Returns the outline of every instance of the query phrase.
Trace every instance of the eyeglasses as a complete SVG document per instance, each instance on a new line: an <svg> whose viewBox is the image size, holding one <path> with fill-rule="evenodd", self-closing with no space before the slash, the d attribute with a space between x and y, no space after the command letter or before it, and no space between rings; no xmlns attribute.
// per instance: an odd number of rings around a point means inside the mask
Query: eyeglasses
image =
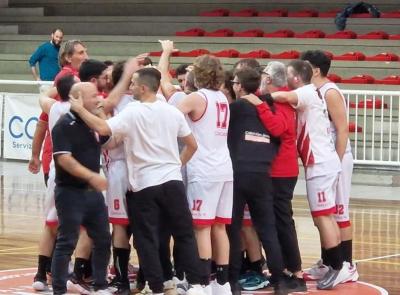
<svg viewBox="0 0 400 295"><path fill-rule="evenodd" d="M232 80L231 81L230 80L231 84L240 84L240 82Z"/></svg>

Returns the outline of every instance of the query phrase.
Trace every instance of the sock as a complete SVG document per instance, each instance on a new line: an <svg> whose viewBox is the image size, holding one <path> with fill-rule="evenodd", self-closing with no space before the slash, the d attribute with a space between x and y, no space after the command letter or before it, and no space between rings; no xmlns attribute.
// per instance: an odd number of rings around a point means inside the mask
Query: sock
<svg viewBox="0 0 400 295"><path fill-rule="evenodd" d="M229 265L216 265L216 279L218 284L223 285L228 282L229 270Z"/></svg>
<svg viewBox="0 0 400 295"><path fill-rule="evenodd" d="M254 262L250 262L250 270L251 270L258 273L262 274L262 268L264 261L263 263L263 259L260 259Z"/></svg>
<svg viewBox="0 0 400 295"><path fill-rule="evenodd" d="M144 288L145 287L145 283L144 276L142 268L140 268L140 264L139 263L139 268L136 279L137 284L137 288L140 289Z"/></svg>
<svg viewBox="0 0 400 295"><path fill-rule="evenodd" d="M217 271L217 265L215 261L213 259L211 262L211 274L215 274Z"/></svg>
<svg viewBox="0 0 400 295"><path fill-rule="evenodd" d="M89 257L89 259L85 261L83 272L84 278L90 278L92 275L92 253Z"/></svg>
<svg viewBox="0 0 400 295"><path fill-rule="evenodd" d="M117 280L125 283L129 282L128 275L128 267L130 255L130 249L118 248L113 248L113 252L114 266L116 274Z"/></svg>
<svg viewBox="0 0 400 295"><path fill-rule="evenodd" d="M343 259L342 257L340 244L332 248L330 248L325 250L329 261L330 261L330 265L333 269L338 270L340 270L342 267L343 263Z"/></svg>
<svg viewBox="0 0 400 295"><path fill-rule="evenodd" d="M242 263L241 267L240 274L244 274L245 273L249 270L249 266L250 262L249 259L246 254L246 251L242 251L241 254L242 259Z"/></svg>
<svg viewBox="0 0 400 295"><path fill-rule="evenodd" d="M322 260L324 265L330 266L331 264L327 255L326 251L327 250L321 247L321 258Z"/></svg>
<svg viewBox="0 0 400 295"><path fill-rule="evenodd" d="M202 276L201 274L200 284L205 286L209 285L210 281L211 267L211 259L200 259L201 266L202 270Z"/></svg>
<svg viewBox="0 0 400 295"><path fill-rule="evenodd" d="M48 257L48 259L46 267L46 273L49 273L50 275L51 272L52 258L53 257Z"/></svg>
<svg viewBox="0 0 400 295"><path fill-rule="evenodd" d="M351 265L352 263L352 240L345 240L347 241L342 241L340 245L341 249L342 256L344 261L349 262Z"/></svg>
<svg viewBox="0 0 400 295"><path fill-rule="evenodd" d="M78 280L83 280L84 275L85 271L85 265L87 264L88 260L83 258L77 258L79 257L75 258L74 269L74 271L73 272Z"/></svg>
<svg viewBox="0 0 400 295"><path fill-rule="evenodd" d="M49 262L51 266L51 257L49 257L42 255L38 255L38 263L37 276L41 279L46 279L46 273L48 266Z"/></svg>

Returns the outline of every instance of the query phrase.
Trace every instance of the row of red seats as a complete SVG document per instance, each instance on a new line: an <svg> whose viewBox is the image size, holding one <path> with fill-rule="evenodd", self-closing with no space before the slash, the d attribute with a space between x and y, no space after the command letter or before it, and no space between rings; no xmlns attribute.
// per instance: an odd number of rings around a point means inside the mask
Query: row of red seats
<svg viewBox="0 0 400 295"><path fill-rule="evenodd" d="M362 74L354 76L350 78L343 78L338 75L334 74L331 74L327 76L330 80L336 83L359 84L371 84L392 85L400 85L400 76L396 75L391 75L386 77L382 79L377 79L370 75L366 74Z"/></svg>
<svg viewBox="0 0 400 295"><path fill-rule="evenodd" d="M182 51L174 52L172 56L179 57L196 57L205 54L210 54L214 55L218 57L227 58L251 58L262 59L266 58L283 59L296 59L300 57L300 52L295 50L281 52L281 53L274 54L262 49L249 51L249 52L242 53L235 49L227 49L215 52L211 52L206 49L196 49L189 51ZM371 56L366 56L360 52L349 52L339 55L335 55L330 52L326 51L324 52L329 56L331 60L352 61L383 61L387 62L394 61L399 61L400 57L393 53L381 53ZM160 56L162 51L156 51L154 52L150 52L150 56Z"/></svg>
<svg viewBox="0 0 400 295"><path fill-rule="evenodd" d="M200 16L211 17L228 17L226 16L235 17L318 17L327 18L336 17L337 13L341 11L340 9L335 9L324 12L320 12L316 10L311 9L307 9L298 11L289 11L285 9L279 9L267 11L258 11L254 9L243 9L239 11L231 11L228 9L221 8L217 9L200 13ZM400 18L400 11L394 11L390 12L385 12L381 13L381 18ZM371 18L372 16L368 13L357 13L352 15L349 17L356 18Z"/></svg>
<svg viewBox="0 0 400 295"><path fill-rule="evenodd" d="M239 32L236 32L228 28L224 28L209 32L208 32L201 28L196 27L184 31L180 31L175 33L176 36L189 37L254 37L281 38L316 38L339 39L379 39L400 40L400 34L389 34L383 31L374 31L364 34L358 34L350 30L340 31L330 34L328 34L320 30L311 30L301 33L296 33L293 31L288 29L278 30L274 32L267 33L260 29L252 29Z"/></svg>

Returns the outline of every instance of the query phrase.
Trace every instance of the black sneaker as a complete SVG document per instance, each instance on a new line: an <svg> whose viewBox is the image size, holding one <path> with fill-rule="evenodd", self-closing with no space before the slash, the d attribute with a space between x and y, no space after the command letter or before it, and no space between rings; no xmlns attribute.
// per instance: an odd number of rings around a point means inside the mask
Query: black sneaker
<svg viewBox="0 0 400 295"><path fill-rule="evenodd" d="M115 286L117 289L118 290L114 291L114 295L130 295L130 284L128 283L118 282L120 283L115 285Z"/></svg>
<svg viewBox="0 0 400 295"><path fill-rule="evenodd" d="M305 280L301 278L299 278L294 275L289 275L291 276L286 276L285 278L289 292L306 292L307 290L307 288Z"/></svg>
<svg viewBox="0 0 400 295"><path fill-rule="evenodd" d="M277 295L288 295L288 290L286 281L282 279L277 282L275 282L273 286L274 290L274 294Z"/></svg>

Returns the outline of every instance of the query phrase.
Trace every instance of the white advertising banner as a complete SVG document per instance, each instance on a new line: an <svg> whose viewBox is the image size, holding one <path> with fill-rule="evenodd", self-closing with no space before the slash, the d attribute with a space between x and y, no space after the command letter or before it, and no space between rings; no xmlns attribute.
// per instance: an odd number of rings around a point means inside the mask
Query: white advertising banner
<svg viewBox="0 0 400 295"><path fill-rule="evenodd" d="M14 93L4 93L4 130L3 153L4 158L9 159L29 160L31 156L32 141L36 126L41 110L38 103L38 94Z"/></svg>

